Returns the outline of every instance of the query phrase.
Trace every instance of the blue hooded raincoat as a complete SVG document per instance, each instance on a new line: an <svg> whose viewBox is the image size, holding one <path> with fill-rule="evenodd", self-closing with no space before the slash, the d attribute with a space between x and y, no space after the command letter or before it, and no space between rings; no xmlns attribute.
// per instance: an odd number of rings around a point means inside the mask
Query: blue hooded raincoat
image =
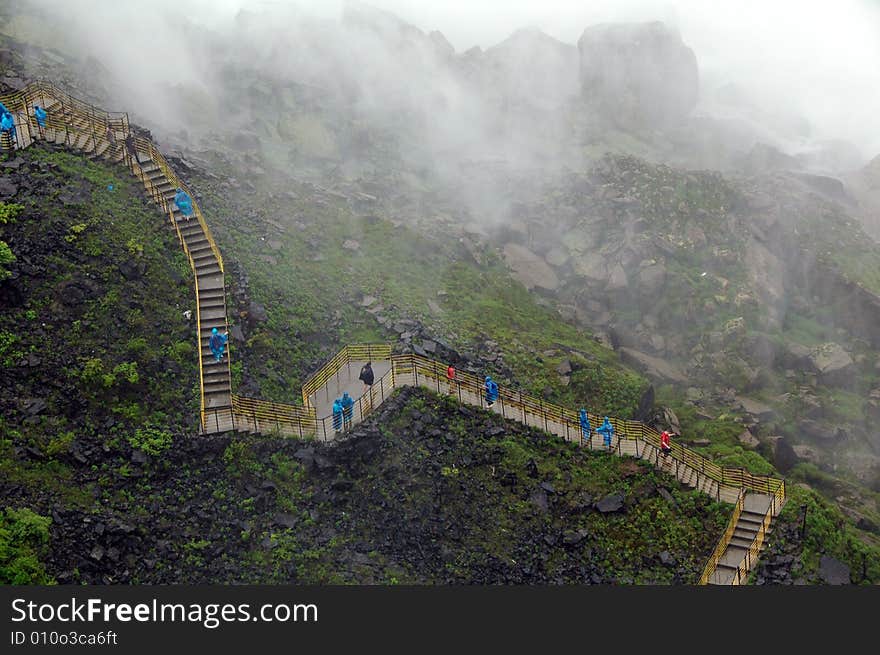
<svg viewBox="0 0 880 655"><path fill-rule="evenodd" d="M485 379L485 392L486 402L490 404L495 402L498 398L499 394L499 389L497 384L489 375Z"/></svg>
<svg viewBox="0 0 880 655"><path fill-rule="evenodd" d="M610 447L612 442L612 438L614 433L614 427L610 422L607 416L603 419L603 423L600 427L596 429L597 432L603 435L603 442L606 447Z"/></svg>
<svg viewBox="0 0 880 655"><path fill-rule="evenodd" d="M346 423L351 421L353 417L354 400L349 396L348 392L344 392L341 402L343 411L344 419Z"/></svg>
<svg viewBox="0 0 880 655"><path fill-rule="evenodd" d="M343 407L341 401L342 400L338 398L334 400L332 408L332 424L334 430L341 430L343 423Z"/></svg>
<svg viewBox="0 0 880 655"><path fill-rule="evenodd" d="M588 415L586 410L582 408L579 413L579 418L582 435L584 440L589 440L591 433L591 426L589 420Z"/></svg>
<svg viewBox="0 0 880 655"><path fill-rule="evenodd" d="M188 194L181 189L179 187L174 197L175 203L185 217L190 217L193 213L192 201Z"/></svg>

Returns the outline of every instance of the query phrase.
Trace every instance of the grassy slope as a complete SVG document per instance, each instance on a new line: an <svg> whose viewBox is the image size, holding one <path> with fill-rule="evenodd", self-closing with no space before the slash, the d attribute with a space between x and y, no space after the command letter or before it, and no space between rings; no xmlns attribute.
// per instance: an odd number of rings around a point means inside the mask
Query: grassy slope
<svg viewBox="0 0 880 655"><path fill-rule="evenodd" d="M193 303L188 267L173 236L124 169L88 162L80 156L35 147L20 154L35 185L32 193L18 192L16 217L0 227L0 238L8 242L18 261L9 267L21 276L14 282L22 292L21 302L0 311L0 372L3 388L0 427L0 476L11 491L5 502L15 503L14 489L24 489L23 495L40 494L55 507L74 506L86 509L111 500L103 495L101 482L87 486L72 484L79 462L72 455L97 442L111 454L129 450L129 440L167 443L175 432L192 428L198 411L198 386L194 331L180 314ZM45 400L47 408L31 417L23 401L34 398ZM142 269L144 275L128 281L119 270L129 264Z"/></svg>
<svg viewBox="0 0 880 655"><path fill-rule="evenodd" d="M673 479L631 459L591 452L478 410L461 411L453 400L420 390L407 392L402 406L381 417L378 436L363 435L328 454L334 461L329 473L305 475L297 463L278 455L267 458L241 456L241 446L230 460L239 474L271 479L278 488L277 509L300 516L304 526L326 523L328 513L336 518L331 538L304 544L302 528L277 530L250 538L255 543L252 554L276 583L287 580L294 569L299 580L307 583L350 582L378 569L385 583L446 583L554 581L589 581L593 574L606 583L694 583L728 518L730 507L682 487ZM594 509L593 502L613 492L625 496L625 510L606 515ZM366 543L368 569L348 568L346 554ZM543 483L549 487L548 508L540 510L533 496ZM342 490L333 502L313 503L330 490ZM379 454L359 455L372 442ZM675 564L663 563L658 556L665 550ZM665 499L657 490L666 489L671 496Z"/></svg>
<svg viewBox="0 0 880 655"><path fill-rule="evenodd" d="M267 397L290 401L309 368L303 363L324 357L347 341L396 339L396 334L387 333L357 303L365 294L378 297L389 317L417 318L457 349L468 350L479 339L491 339L499 344L517 385L528 391L574 407L584 403L596 411L631 416L646 385L644 379L619 364L616 354L598 344L589 334L561 321L555 313L537 303L521 284L513 280L499 258L487 252L484 266L474 262L452 237L441 234L428 238L383 219L365 219L352 213L343 203L315 202L313 198L280 201L277 189L249 195L247 207L238 205L230 193L209 195L203 203L213 220L223 252L230 258L240 260L250 275L254 296L266 305L269 321L249 338L250 358L265 365L261 389ZM565 356L570 358L576 367L569 387L562 386L554 369ZM287 227L286 233L264 237L265 226L246 215L265 217ZM348 238L358 241L359 248L353 252L341 247ZM436 303L443 313L432 317L427 301ZM320 347L325 338L332 341L331 347ZM277 240L276 249L267 244Z"/></svg>

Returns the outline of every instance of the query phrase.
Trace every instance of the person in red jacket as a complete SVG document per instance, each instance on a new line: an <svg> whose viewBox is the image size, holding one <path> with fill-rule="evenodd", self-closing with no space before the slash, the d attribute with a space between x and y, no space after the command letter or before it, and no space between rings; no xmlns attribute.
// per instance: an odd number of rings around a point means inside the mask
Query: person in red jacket
<svg viewBox="0 0 880 655"><path fill-rule="evenodd" d="M447 369L448 390L447 394L452 394L454 386L456 372L454 367L451 363Z"/></svg>
<svg viewBox="0 0 880 655"><path fill-rule="evenodd" d="M670 440L670 433L665 430L661 434L660 443L661 449L664 456L668 455L671 451Z"/></svg>

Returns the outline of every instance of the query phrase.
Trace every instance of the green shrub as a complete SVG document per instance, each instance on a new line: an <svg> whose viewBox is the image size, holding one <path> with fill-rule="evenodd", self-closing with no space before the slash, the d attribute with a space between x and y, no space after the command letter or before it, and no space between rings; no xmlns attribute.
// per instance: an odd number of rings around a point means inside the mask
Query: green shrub
<svg viewBox="0 0 880 655"><path fill-rule="evenodd" d="M5 241L0 240L0 281L4 280L12 274L4 267L14 262L16 259L8 245Z"/></svg>
<svg viewBox="0 0 880 655"><path fill-rule="evenodd" d="M137 384L139 380L139 376L136 362L127 362L118 364L114 367L113 372L115 376L120 377L131 384Z"/></svg>
<svg viewBox="0 0 880 655"><path fill-rule="evenodd" d="M6 224L13 221L24 209L22 205L15 203L10 203L0 202L0 225Z"/></svg>
<svg viewBox="0 0 880 655"><path fill-rule="evenodd" d="M104 368L102 360L99 358L90 358L85 363L80 374L81 379L85 382L96 387L98 383L104 384Z"/></svg>
<svg viewBox="0 0 880 655"><path fill-rule="evenodd" d="M136 337L129 340L126 347L127 352L134 356L140 356L147 352L149 346L145 337Z"/></svg>
<svg viewBox="0 0 880 655"><path fill-rule="evenodd" d="M53 584L54 580L46 573L44 565L40 561L40 556L45 552L49 537L50 518L41 516L26 508L14 509L7 507L4 511L0 511L0 584L10 584L19 585L34 584L38 585Z"/></svg>
<svg viewBox="0 0 880 655"><path fill-rule="evenodd" d="M128 437L128 441L133 447L151 455L159 455L170 447L174 438L169 432L153 427L149 426L142 428L138 428L133 435Z"/></svg>
<svg viewBox="0 0 880 655"><path fill-rule="evenodd" d="M75 438L75 433L68 431L52 437L44 452L49 456L52 457L69 452L72 444Z"/></svg>

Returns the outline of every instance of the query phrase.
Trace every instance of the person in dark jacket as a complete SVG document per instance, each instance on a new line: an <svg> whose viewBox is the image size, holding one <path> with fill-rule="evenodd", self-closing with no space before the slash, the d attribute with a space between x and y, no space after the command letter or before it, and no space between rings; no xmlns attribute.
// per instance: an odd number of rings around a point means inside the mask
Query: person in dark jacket
<svg viewBox="0 0 880 655"><path fill-rule="evenodd" d="M374 373L371 367L371 362L368 361L362 368L360 372L359 379L364 383L364 387L363 392L366 393L370 389L374 382Z"/></svg>

